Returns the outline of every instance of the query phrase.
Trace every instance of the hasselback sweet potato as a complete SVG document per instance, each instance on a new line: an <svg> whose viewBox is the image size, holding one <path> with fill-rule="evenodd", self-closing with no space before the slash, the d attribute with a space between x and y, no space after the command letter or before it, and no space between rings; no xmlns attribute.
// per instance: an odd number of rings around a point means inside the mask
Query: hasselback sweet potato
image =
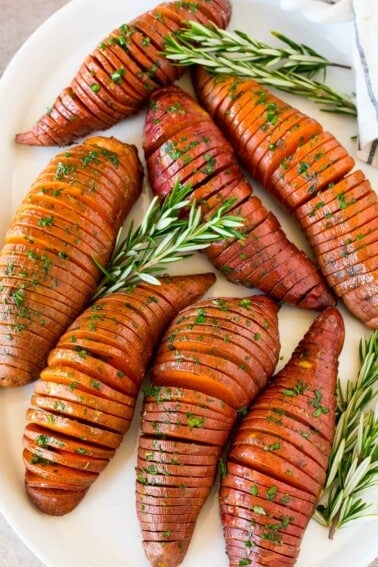
<svg viewBox="0 0 378 567"><path fill-rule="evenodd" d="M153 566L173 567L180 564L185 556L198 515L214 483L219 457L235 422L238 411L246 407L266 384L276 365L279 352L279 342L277 322L277 307L272 300L264 296L253 296L245 298L224 298L203 300L182 310L167 330L154 359L151 374L151 386L147 389L144 401L138 451L136 493L137 511L143 536L143 545L147 556Z"/></svg>
<svg viewBox="0 0 378 567"><path fill-rule="evenodd" d="M25 484L28 495L41 511L54 515L62 515L71 511L81 500L90 486L108 463L128 429L133 416L136 400L149 359L160 336L176 313L205 293L215 280L212 273L182 277L162 278L160 287L143 283L128 292L118 292L95 302L75 320L50 353L47 366L41 373L35 385L23 438L24 446Z"/></svg>
<svg viewBox="0 0 378 567"><path fill-rule="evenodd" d="M200 100L230 139L238 155L243 161L249 172L265 186L296 218L313 248L318 265L329 285L353 315L372 328L378 328L378 209L377 196L362 171L352 171L354 160L332 134L323 131L318 123L289 106L253 80L233 77L216 77L201 69L196 69L193 81ZM286 119L288 112L299 117L297 121Z"/></svg>
<svg viewBox="0 0 378 567"><path fill-rule="evenodd" d="M221 482L220 493L221 514L230 566L237 567L241 565L278 567L294 565L299 552L302 537L315 508L325 480L334 431L336 402L335 393L339 355L344 342L344 325L340 312L331 307L323 311L315 320L286 365L273 379L243 419L234 437L227 460L227 471Z"/></svg>
<svg viewBox="0 0 378 567"><path fill-rule="evenodd" d="M33 380L46 363L47 354L59 337L83 308L93 293L101 273L93 259L105 266L109 260L118 231L141 191L143 172L136 149L113 138L91 137L85 142L55 156L34 182L15 214L6 234L0 257L0 386L18 386Z"/></svg>
<svg viewBox="0 0 378 567"><path fill-rule="evenodd" d="M169 62L162 54L167 36L179 30L185 21L192 20L207 24L211 22L225 29L231 17L231 5L229 0L177 0L160 4L150 11L139 16L129 23L121 25L104 38L83 62L67 88L63 89L47 112L43 115L29 131L16 135L16 140L19 144L48 146L69 144L79 137L94 131L107 129L124 118L138 112L147 102L151 92L162 86L171 84L182 75L183 71Z"/></svg>
<svg viewBox="0 0 378 567"><path fill-rule="evenodd" d="M250 287L257 287L274 298L296 304L300 307L318 309L334 304L334 299L317 269L307 256L286 238L276 217L267 211L259 199L254 195L251 187L239 167L231 146L209 115L189 95L176 86L169 86L155 92L151 97L145 125L144 146L150 182L155 194L164 196L176 180L192 185L191 197L202 204L204 215L212 215L226 199L234 199L232 212L245 219L243 240L230 240L212 245L205 251L214 264L230 281Z"/></svg>

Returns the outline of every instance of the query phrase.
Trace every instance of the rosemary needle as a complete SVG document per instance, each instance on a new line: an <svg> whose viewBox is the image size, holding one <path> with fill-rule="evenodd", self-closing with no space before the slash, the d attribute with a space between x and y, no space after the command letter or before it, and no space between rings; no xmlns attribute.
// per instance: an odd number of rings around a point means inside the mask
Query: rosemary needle
<svg viewBox="0 0 378 567"><path fill-rule="evenodd" d="M236 230L244 224L241 218L227 214L233 204L233 200L226 200L208 220L202 220L201 207L187 198L192 189L190 185L183 185L178 181L168 196L161 203L156 196L151 203L140 226L135 229L132 222L124 238L119 234L112 257L105 268L93 259L104 275L91 299L94 300L111 293L129 288L141 281L159 285L156 275L165 271L167 265L189 257L196 251L206 248L215 241L231 238L241 238L240 233Z"/></svg>
<svg viewBox="0 0 378 567"><path fill-rule="evenodd" d="M336 530L351 521L363 516L370 505L365 499L365 491L378 483L378 418L372 409L367 409L378 395L378 331L374 331L368 340L362 339L360 343L360 355L361 367L356 381L348 381L344 389L338 380L337 392L338 402L338 418L330 460L329 469L323 497L314 515L314 519L324 525L329 527L329 536L332 540Z"/></svg>
<svg viewBox="0 0 378 567"><path fill-rule="evenodd" d="M213 73L230 74L252 78L261 83L289 93L304 96L317 103L322 104L324 110L356 116L356 106L351 97L347 97L321 82L313 78L317 73L322 72L324 81L326 68L330 66L346 66L331 62L307 45L298 43L277 32L271 32L275 37L285 44L285 48L277 48L258 41L246 33L239 31L231 33L214 25L208 27L198 23L190 21L185 29L166 39L164 55L179 66L200 65Z"/></svg>

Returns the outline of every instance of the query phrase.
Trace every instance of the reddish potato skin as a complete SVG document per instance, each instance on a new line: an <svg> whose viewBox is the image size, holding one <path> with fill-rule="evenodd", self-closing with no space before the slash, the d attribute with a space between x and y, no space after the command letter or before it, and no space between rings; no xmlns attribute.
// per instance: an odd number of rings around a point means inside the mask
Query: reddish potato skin
<svg viewBox="0 0 378 567"><path fill-rule="evenodd" d="M29 497L42 512L52 515L62 515L71 511L82 499L91 485L108 463L128 429L133 416L136 401L147 365L158 340L171 320L179 310L199 298L216 281L212 274L164 277L155 296L156 286L144 283L128 292L119 292L98 300L78 317L50 353L47 367L41 372L28 410L24 439L25 486ZM132 322L137 326L132 334Z"/></svg>
<svg viewBox="0 0 378 567"><path fill-rule="evenodd" d="M295 110L251 79L242 79L230 76L216 77L198 67L193 73L193 80L198 98L233 144L236 152L251 175L260 181L288 210L295 217L313 249L318 266L330 287L354 316L371 329L378 329L378 277L377 254L373 244L375 238L371 235L378 232L378 206L377 195L362 171L351 171L354 166L354 160L332 134L323 131L318 123L304 115L292 128L287 129L287 114ZM341 255L338 265L334 268L334 256L324 244L330 241L338 245Z"/></svg>
<svg viewBox="0 0 378 567"><path fill-rule="evenodd" d="M216 212L225 200L232 199L232 214L240 216L245 220L243 229L244 239L240 240L232 239L209 246L205 252L219 271L232 283L240 283L250 288L256 287L276 300L289 302L304 308L320 310L335 303L335 299L323 280L315 266L303 252L287 239L277 220L253 193L251 186L243 175L231 146L209 115L186 93L178 87L170 86L155 91L150 98L150 106L146 116L144 135L144 148L150 183L154 193L160 197L167 195L176 182L192 185L191 198L199 201L202 206L203 215L207 218Z"/></svg>
<svg viewBox="0 0 378 567"><path fill-rule="evenodd" d="M342 317L336 309L328 308L318 316L296 348L289 362L276 376L248 412L235 436L228 455L227 472L221 482L220 493L221 513L230 565L240 565L239 561L254 565L264 558L263 565L294 565L300 548L300 541L315 508L325 477L325 462L322 456L320 467L315 465L313 459L297 437L285 435L285 429L288 423L283 421L286 415L290 415L290 428L296 422L299 431L302 426L302 404L292 405L298 399L309 410L307 419L311 428L316 429L323 415L327 418L328 439L333 437L336 404L335 393L339 355L344 342L344 326ZM322 450L328 459L331 445L323 442ZM263 431L266 435L264 447L256 439L264 440ZM251 545L241 545L248 540ZM303 473L307 470L310 476Z"/></svg>
<svg viewBox="0 0 378 567"><path fill-rule="evenodd" d="M28 145L68 145L80 136L86 135L95 130L105 130L121 120L138 112L148 101L151 91L173 82L182 75L183 71L165 59L163 53L165 40L168 35L178 31L186 20L190 19L205 24L213 23L223 28L227 26L231 17L231 4L229 0L191 0L184 2L179 1L165 2L139 16L129 23L121 25L104 38L84 61L74 76L69 86L62 90L47 113L41 116L30 130L16 135L16 143Z"/></svg>
<svg viewBox="0 0 378 567"><path fill-rule="evenodd" d="M0 387L21 386L35 379L46 363L48 353L61 335L81 311L94 292L101 273L93 259L104 267L109 260L118 232L128 213L141 192L143 172L136 148L114 138L92 137L64 152L58 153L37 177L17 211L5 235L4 244L0 252L0 325L9 327L9 332L0 336ZM85 186L80 180L85 177Z"/></svg>
<svg viewBox="0 0 378 567"><path fill-rule="evenodd" d="M153 566L178 566L184 559L198 515L214 483L219 457L235 423L238 410L249 403L265 385L276 364L279 351L277 320L277 306L267 297L260 295L246 298L222 298L204 300L181 311L166 332L154 359L151 374L151 383L144 400L136 470L137 474L136 491L137 512L143 536L143 544L146 555ZM249 350L255 351L255 343L260 343L271 351L264 361L264 367L256 365L254 356L248 354ZM195 384L188 379L179 379L183 367L187 373L189 359L198 379ZM232 346L240 341L245 349L232 353ZM227 320L237 318L239 323L230 327ZM175 375L168 366L169 362L175 367ZM215 349L213 340L216 336L219 340Z"/></svg>

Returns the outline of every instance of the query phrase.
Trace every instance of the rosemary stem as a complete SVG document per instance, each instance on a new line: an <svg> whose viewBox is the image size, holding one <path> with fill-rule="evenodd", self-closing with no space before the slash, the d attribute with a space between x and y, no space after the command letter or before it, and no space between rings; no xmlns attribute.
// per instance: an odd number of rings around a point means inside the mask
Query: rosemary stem
<svg viewBox="0 0 378 567"><path fill-rule="evenodd" d="M164 55L179 66L198 65L205 67L208 71L220 74L233 74L254 79L262 84L293 94L304 96L317 103L322 104L324 110L356 116L357 112L354 98L346 96L322 82L315 80L314 76L321 71L324 75L327 68L333 66L348 68L348 66L338 63L331 62L305 44L299 44L277 32L271 33L286 46L282 48L274 47L261 42L241 31L229 32L212 25L208 27L196 22L187 22L187 28L167 38Z"/></svg>
<svg viewBox="0 0 378 567"><path fill-rule="evenodd" d="M328 532L328 538L331 540L333 540L336 532L339 521L339 512L338 512L335 517L332 521Z"/></svg>
<svg viewBox="0 0 378 567"><path fill-rule="evenodd" d="M146 281L156 285L160 285L156 275L165 271L167 265L189 257L196 251L204 249L214 242L222 239L243 237L237 230L243 223L241 218L227 214L234 204L232 200L225 201L213 215L206 221L202 219L201 207L186 198L192 189L177 182L168 195L161 203L154 197L140 226L135 229L132 222L125 238L118 238L110 261L106 267L101 266L94 258L97 267L103 272L103 277L92 297L92 301L114 292L127 289L135 285L140 281ZM181 215L185 208L185 216Z"/></svg>
<svg viewBox="0 0 378 567"><path fill-rule="evenodd" d="M333 539L337 529L342 527L351 521L366 515L366 511L371 505L365 498L365 490L378 484L378 417L372 406L378 392L378 331L374 331L368 340L362 339L360 343L360 369L356 381L348 381L344 389L339 380L337 389L339 414L331 453L327 480L321 501L314 515L315 520L329 528L329 538Z"/></svg>

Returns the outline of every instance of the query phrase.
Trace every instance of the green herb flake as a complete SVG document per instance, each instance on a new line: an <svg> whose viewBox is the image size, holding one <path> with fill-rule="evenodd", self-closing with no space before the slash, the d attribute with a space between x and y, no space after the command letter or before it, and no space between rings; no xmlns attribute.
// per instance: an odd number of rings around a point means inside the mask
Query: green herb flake
<svg viewBox="0 0 378 567"><path fill-rule="evenodd" d="M194 428L201 428L204 426L205 422L205 417L200 417L190 413L186 413L186 420L190 430Z"/></svg>
<svg viewBox="0 0 378 567"><path fill-rule="evenodd" d="M163 387L157 386L152 385L154 384L149 384L143 388L143 392L145 396L153 397L154 398L158 401L160 401L160 395L162 388Z"/></svg>
<svg viewBox="0 0 378 567"><path fill-rule="evenodd" d="M276 442L264 446L264 451L275 451L280 449L281 448L281 444L280 442Z"/></svg>
<svg viewBox="0 0 378 567"><path fill-rule="evenodd" d="M241 418L245 416L248 412L248 407L246 406L241 408L237 411L237 413L239 418Z"/></svg>
<svg viewBox="0 0 378 567"><path fill-rule="evenodd" d="M281 392L284 395L290 397L294 397L298 395L303 394L307 387L303 382L298 380L295 386L291 389L282 389Z"/></svg>
<svg viewBox="0 0 378 567"><path fill-rule="evenodd" d="M53 464L53 461L45 458L35 453L34 453L30 461L31 464L35 464L48 465Z"/></svg>
<svg viewBox="0 0 378 567"><path fill-rule="evenodd" d="M146 485L148 482L147 477L143 474L141 472L137 472L137 481L141 484Z"/></svg>
<svg viewBox="0 0 378 567"><path fill-rule="evenodd" d="M112 81L118 83L122 81L122 77L123 77L125 73L125 69L121 67L112 73L111 76Z"/></svg>
<svg viewBox="0 0 378 567"><path fill-rule="evenodd" d="M266 532L265 532L261 535L261 539L272 542L273 543L281 546L283 538L282 535L273 530L272 531Z"/></svg>
<svg viewBox="0 0 378 567"><path fill-rule="evenodd" d="M275 424L280 426L283 425L283 421L278 418L272 415L268 415L266 418L268 422L275 423Z"/></svg>
<svg viewBox="0 0 378 567"><path fill-rule="evenodd" d="M229 307L225 299L216 299L212 301L221 311L226 312L229 310Z"/></svg>
<svg viewBox="0 0 378 567"><path fill-rule="evenodd" d="M276 497L277 493L277 487L274 485L267 490L266 495L268 500L272 500Z"/></svg>
<svg viewBox="0 0 378 567"><path fill-rule="evenodd" d="M52 226L54 223L54 217L48 216L50 217L43 217L38 220L38 225L43 227Z"/></svg>
<svg viewBox="0 0 378 567"><path fill-rule="evenodd" d="M349 206L355 203L357 201L354 199L352 199L349 201L346 200L346 195L342 193L339 193L336 197L338 201L340 209L343 210L347 208Z"/></svg>
<svg viewBox="0 0 378 567"><path fill-rule="evenodd" d="M314 398L307 403L315 408L313 414L315 417L319 417L323 414L325 414L329 413L329 409L324 406L321 405L322 395L322 393L318 390L314 390Z"/></svg>
<svg viewBox="0 0 378 567"><path fill-rule="evenodd" d="M84 359L87 357L88 353L87 349L83 348L81 348L80 346L76 346L72 349L77 353L80 358Z"/></svg>
<svg viewBox="0 0 378 567"><path fill-rule="evenodd" d="M204 324L206 321L206 312L204 308L200 308L197 312L197 316L195 319L195 324Z"/></svg>
<svg viewBox="0 0 378 567"><path fill-rule="evenodd" d="M277 123L279 116L281 113L281 111L279 107L276 103L268 103L267 108L266 115L265 113L266 119L271 125L275 125Z"/></svg>
<svg viewBox="0 0 378 567"><path fill-rule="evenodd" d="M195 14L198 8L198 3L196 2L185 0L178 0L176 3L179 8L182 8L189 11L191 14Z"/></svg>
<svg viewBox="0 0 378 567"><path fill-rule="evenodd" d="M125 23L121 25L120 24L119 29L123 34L130 35L133 33L133 28L127 23Z"/></svg>
<svg viewBox="0 0 378 567"><path fill-rule="evenodd" d="M298 173L305 176L306 178L308 175L308 170L310 166L310 165L308 162L302 161L298 163Z"/></svg>
<svg viewBox="0 0 378 567"><path fill-rule="evenodd" d="M265 509L261 506L256 505L252 507L253 512L257 514L266 516L267 514Z"/></svg>
<svg viewBox="0 0 378 567"><path fill-rule="evenodd" d="M75 171L76 167L73 165L66 164L62 162L59 162L56 169L55 175L55 179L57 180L61 180L65 177L70 175Z"/></svg>
<svg viewBox="0 0 378 567"><path fill-rule="evenodd" d="M312 209L308 215L310 217L316 216L315 215L317 210L318 210L324 207L325 206L325 202L324 201L320 201L315 205L314 205Z"/></svg>
<svg viewBox="0 0 378 567"><path fill-rule="evenodd" d="M19 307L20 306L24 303L25 299L25 292L24 288L20 288L20 289L15 290L11 295L13 299L15 304Z"/></svg>
<svg viewBox="0 0 378 567"><path fill-rule="evenodd" d="M246 309L250 311L251 309L251 300L247 298L245 298L241 300L239 304L240 306L241 307Z"/></svg>
<svg viewBox="0 0 378 567"><path fill-rule="evenodd" d="M210 154L205 154L204 157L205 161L207 162L205 166L202 171L207 175L211 175L214 173L216 164L216 158Z"/></svg>
<svg viewBox="0 0 378 567"><path fill-rule="evenodd" d="M116 153L109 150L105 148L101 148L100 153L101 155L111 162L114 167L118 168L119 166L119 157Z"/></svg>
<svg viewBox="0 0 378 567"><path fill-rule="evenodd" d="M99 162L99 160L98 155L99 157L98 151L90 150L92 151L88 151L81 159L82 162L84 166L87 166L93 163L98 164Z"/></svg>
<svg viewBox="0 0 378 567"><path fill-rule="evenodd" d="M83 455L87 454L88 450L82 447L80 447L76 449L75 452L76 453Z"/></svg>
<svg viewBox="0 0 378 567"><path fill-rule="evenodd" d="M39 434L35 439L36 443L41 447L46 448L48 445L50 439L49 436L43 434Z"/></svg>
<svg viewBox="0 0 378 567"><path fill-rule="evenodd" d="M54 415L52 414L48 414L47 417L47 423L51 425L55 423L56 420Z"/></svg>
<svg viewBox="0 0 378 567"><path fill-rule="evenodd" d="M158 104L156 100L151 99L149 103L149 109L155 112L156 112L158 108Z"/></svg>

